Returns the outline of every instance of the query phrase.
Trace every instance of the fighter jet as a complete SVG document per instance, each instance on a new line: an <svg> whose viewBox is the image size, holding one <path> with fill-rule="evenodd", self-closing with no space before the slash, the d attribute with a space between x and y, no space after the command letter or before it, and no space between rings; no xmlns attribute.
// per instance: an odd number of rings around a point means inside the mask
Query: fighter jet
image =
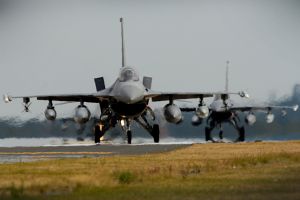
<svg viewBox="0 0 300 200"><path fill-rule="evenodd" d="M274 120L274 115L271 111L274 109L282 109L282 114L284 117L287 113L286 109L290 109L294 111L298 111L298 105L290 106L273 106L269 105L265 106L235 106L234 102L226 92L228 89L228 77L229 61L227 61L226 72L225 90L224 94L219 94L215 95L214 101L210 104L209 108L209 112L203 112L203 110L207 109L206 107L190 108L181 108L182 111L189 112L195 112L192 118L192 125L199 126L202 122L204 118L206 118L205 137L206 141L216 142L211 135L212 130L218 127L219 131L219 136L220 140L223 140L223 129L222 124L227 123L231 124L238 132L238 138L234 141L241 142L245 140L245 129L239 117L239 112L247 112L244 122L249 125L253 125L256 121L256 117L253 111L261 111L266 112L266 122L271 124Z"/></svg>
<svg viewBox="0 0 300 200"><path fill-rule="evenodd" d="M80 102L76 109L74 119L77 123L82 124L86 123L90 118L91 114L85 103L96 103L100 105L101 113L98 124L94 128L95 143L100 143L100 138L109 130L117 125L121 126L123 130L127 135L127 140L128 144L131 144L132 136L131 126L133 122L136 122L142 126L153 138L155 143L159 143L159 126L155 121L155 115L153 111L149 106L149 101L169 101L164 107L164 115L167 121L171 123L179 123L182 119L182 114L180 108L174 102L174 100L181 99L200 99L201 103L205 97L213 97L213 95L223 95L236 94L242 97L248 96L245 92L237 92L233 93L225 92L187 92L183 93L175 92L159 92L151 90L152 78L146 76L141 80L138 73L135 68L127 65L125 57L124 29L123 24L123 18L120 18L121 26L122 58L122 64L119 75L115 82L109 87L105 87L105 82L103 77L96 78L94 79L97 91L96 93L78 94L47 95L29 96L14 96L4 95L4 101L9 102L16 98L23 98L23 101L26 106L29 104L31 98L48 101L48 105L45 111L45 117L49 120L55 120L57 115L54 106L53 101L75 102Z"/></svg>

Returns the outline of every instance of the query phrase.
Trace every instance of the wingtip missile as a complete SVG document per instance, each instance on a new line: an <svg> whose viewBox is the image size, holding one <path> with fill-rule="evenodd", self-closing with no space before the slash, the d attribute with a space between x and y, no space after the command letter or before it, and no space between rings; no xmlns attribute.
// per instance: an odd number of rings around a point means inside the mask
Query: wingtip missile
<svg viewBox="0 0 300 200"><path fill-rule="evenodd" d="M244 98L250 98L250 96L246 91L243 91L239 92L240 97L244 97L242 98L246 97Z"/></svg>
<svg viewBox="0 0 300 200"><path fill-rule="evenodd" d="M7 94L4 94L3 97L4 102L7 103L11 102L12 101L12 97Z"/></svg>
<svg viewBox="0 0 300 200"><path fill-rule="evenodd" d="M294 107L293 105L293 111L297 111L299 107L299 105L295 105Z"/></svg>

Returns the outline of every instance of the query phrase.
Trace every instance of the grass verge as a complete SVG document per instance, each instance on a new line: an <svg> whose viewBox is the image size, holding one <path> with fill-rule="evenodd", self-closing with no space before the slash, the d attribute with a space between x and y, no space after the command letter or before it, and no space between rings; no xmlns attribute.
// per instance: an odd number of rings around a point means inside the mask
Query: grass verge
<svg viewBox="0 0 300 200"><path fill-rule="evenodd" d="M0 199L6 200L17 199L78 199L82 200L99 199L195 199L203 198L216 199L300 199L300 141L290 141L288 142L274 142L227 144L197 144L187 148L165 153L136 156L117 156L98 158L63 159L26 163L0 164Z"/></svg>

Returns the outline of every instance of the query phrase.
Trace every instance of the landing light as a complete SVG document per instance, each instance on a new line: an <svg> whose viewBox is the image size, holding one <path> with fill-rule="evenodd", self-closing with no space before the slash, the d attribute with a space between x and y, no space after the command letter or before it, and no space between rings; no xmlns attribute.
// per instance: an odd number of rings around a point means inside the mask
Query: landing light
<svg viewBox="0 0 300 200"><path fill-rule="evenodd" d="M121 125L121 126L125 126L125 120L123 119L120 121Z"/></svg>

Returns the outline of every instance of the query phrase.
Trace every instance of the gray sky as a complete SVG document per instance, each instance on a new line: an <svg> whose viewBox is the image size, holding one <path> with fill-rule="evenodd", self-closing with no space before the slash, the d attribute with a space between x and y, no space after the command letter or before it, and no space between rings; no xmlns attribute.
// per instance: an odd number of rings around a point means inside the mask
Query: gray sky
<svg viewBox="0 0 300 200"><path fill-rule="evenodd" d="M300 66L300 1L295 0L245 1L241 0L217 1L208 0L182 1L158 1L125 0L113 1L109 0L73 1L32 1L0 0L0 94L8 93L14 95L51 94L89 92L95 92L93 77L105 76L106 85L110 85L117 76L121 65L121 54L119 17L125 17L125 29L127 64L139 69L140 75L153 76L153 89L164 91L217 91L224 90L225 84L225 60L231 60L230 73L230 90L235 91L243 89L247 90L253 98L259 101L266 101L275 94L279 97L290 94L294 84L299 83ZM0 116L8 116L19 115L22 110L20 101L9 104L0 103ZM47 102L35 102L32 108L35 116L45 110ZM75 106L69 106L57 108L63 112Z"/></svg>

